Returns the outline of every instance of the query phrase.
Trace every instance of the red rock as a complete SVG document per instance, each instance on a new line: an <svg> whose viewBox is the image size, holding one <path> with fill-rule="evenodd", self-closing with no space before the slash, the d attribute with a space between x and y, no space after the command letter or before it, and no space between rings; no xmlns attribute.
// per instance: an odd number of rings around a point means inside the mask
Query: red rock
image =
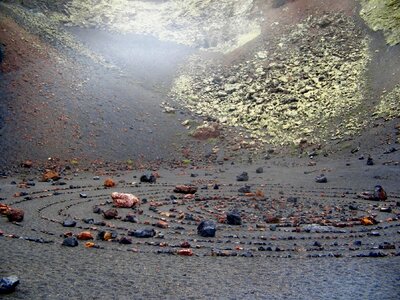
<svg viewBox="0 0 400 300"><path fill-rule="evenodd" d="M93 238L92 234L90 234L92 233L88 231L84 231L82 232L77 235L77 239L82 240L92 240Z"/></svg>
<svg viewBox="0 0 400 300"><path fill-rule="evenodd" d="M109 178L105 180L104 183L104 187L109 187L107 188L115 187L116 185L116 183L111 179Z"/></svg>
<svg viewBox="0 0 400 300"><path fill-rule="evenodd" d="M169 227L169 224L166 222L161 220L159 221L154 225L157 227L165 229Z"/></svg>
<svg viewBox="0 0 400 300"><path fill-rule="evenodd" d="M103 212L103 215L105 219L113 219L117 217L118 215L118 211L115 209L110 209L108 210Z"/></svg>
<svg viewBox="0 0 400 300"><path fill-rule="evenodd" d="M19 222L23 221L24 215L24 211L20 209L12 208L8 211L7 216L8 220L11 222Z"/></svg>
<svg viewBox="0 0 400 300"><path fill-rule="evenodd" d="M215 138L219 137L220 133L221 133L219 127L217 123L212 123L208 124L205 124L197 127L191 134L193 137L198 139L205 140L211 138Z"/></svg>
<svg viewBox="0 0 400 300"><path fill-rule="evenodd" d="M3 215L7 215L11 208L12 207L7 206L9 205L3 204L0 203L0 214Z"/></svg>
<svg viewBox="0 0 400 300"><path fill-rule="evenodd" d="M111 194L111 196L113 200L113 204L115 207L126 208L130 208L134 206L136 206L140 204L140 202L139 198L138 198L132 194L130 194L114 192L114 193Z"/></svg>
<svg viewBox="0 0 400 300"><path fill-rule="evenodd" d="M191 246L189 242L187 241L183 241L185 242L181 243L180 247L183 248L190 248Z"/></svg>
<svg viewBox="0 0 400 300"><path fill-rule="evenodd" d="M177 254L183 256L193 256L193 251L190 249L181 249L177 251Z"/></svg>
<svg viewBox="0 0 400 300"><path fill-rule="evenodd" d="M57 180L61 178L57 172L50 170L46 170L46 171L42 176L42 181L46 182L50 180Z"/></svg>
<svg viewBox="0 0 400 300"><path fill-rule="evenodd" d="M197 192L197 187L193 186L185 185L177 185L174 190L174 192L179 193L189 194L193 194Z"/></svg>

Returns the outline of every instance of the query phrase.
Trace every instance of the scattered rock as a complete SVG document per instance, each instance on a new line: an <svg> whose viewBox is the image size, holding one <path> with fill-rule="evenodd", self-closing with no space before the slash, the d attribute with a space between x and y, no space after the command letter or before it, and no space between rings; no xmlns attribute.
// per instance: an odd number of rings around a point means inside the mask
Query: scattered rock
<svg viewBox="0 0 400 300"><path fill-rule="evenodd" d="M129 215L126 215L124 219L122 221L126 222L137 223L138 223L138 220L136 216L132 214L127 214Z"/></svg>
<svg viewBox="0 0 400 300"><path fill-rule="evenodd" d="M10 208L8 212L7 213L7 217L10 222L19 222L23 221L24 217L24 211L20 209L14 208Z"/></svg>
<svg viewBox="0 0 400 300"><path fill-rule="evenodd" d="M97 236L98 241L99 240L108 241L116 238L117 236L118 235L114 232L104 231L100 231Z"/></svg>
<svg viewBox="0 0 400 300"><path fill-rule="evenodd" d="M65 219L67 220L64 220L62 224L64 228L65 227L74 227L76 226L76 222L74 220L70 219Z"/></svg>
<svg viewBox="0 0 400 300"><path fill-rule="evenodd" d="M132 244L132 239L128 237L122 237L121 239L120 237L119 243L122 244Z"/></svg>
<svg viewBox="0 0 400 300"><path fill-rule="evenodd" d="M82 232L77 235L77 239L80 240L92 240L93 238L92 234L90 234L92 233L88 231L84 231Z"/></svg>
<svg viewBox="0 0 400 300"><path fill-rule="evenodd" d="M0 279L0 294L6 294L14 292L17 286L20 282L18 277L16 276L7 276L9 277L4 277Z"/></svg>
<svg viewBox="0 0 400 300"><path fill-rule="evenodd" d="M134 206L136 206L140 204L140 199L132 194L123 193L113 192L111 195L111 196L113 200L113 204L115 207L124 208L130 208Z"/></svg>
<svg viewBox="0 0 400 300"><path fill-rule="evenodd" d="M160 228L165 229L169 227L169 224L167 222L160 220L155 224L155 226Z"/></svg>
<svg viewBox="0 0 400 300"><path fill-rule="evenodd" d="M207 123L197 127L191 134L191 136L198 139L205 140L211 138L215 138L219 137L221 132L220 133L219 125L216 123Z"/></svg>
<svg viewBox="0 0 400 300"><path fill-rule="evenodd" d="M251 187L248 185L243 186L245 187L240 187L238 190L239 193L250 193L251 191Z"/></svg>
<svg viewBox="0 0 400 300"><path fill-rule="evenodd" d="M183 248L191 248L191 246L189 242L187 241L185 241L181 243L180 247Z"/></svg>
<svg viewBox="0 0 400 300"><path fill-rule="evenodd" d="M52 170L46 170L44 174L42 176L42 181L46 182L51 180L56 181L60 179L61 178L58 173Z"/></svg>
<svg viewBox="0 0 400 300"><path fill-rule="evenodd" d="M76 237L71 237L73 236L65 238L62 244L63 246L74 247L78 246L78 241Z"/></svg>
<svg viewBox="0 0 400 300"><path fill-rule="evenodd" d="M181 249L177 251L177 254L183 256L193 256L193 251L190 249Z"/></svg>
<svg viewBox="0 0 400 300"><path fill-rule="evenodd" d="M262 167L260 167L256 169L256 173L259 174L263 173L264 171Z"/></svg>
<svg viewBox="0 0 400 300"><path fill-rule="evenodd" d="M151 173L147 173L143 175L140 178L140 182L147 183L156 183L156 176L155 176Z"/></svg>
<svg viewBox="0 0 400 300"><path fill-rule="evenodd" d="M79 194L80 198L87 198L88 197L86 193L81 193Z"/></svg>
<svg viewBox="0 0 400 300"><path fill-rule="evenodd" d="M198 225L197 230L198 234L203 237L215 237L216 231L216 226L214 222L210 220L205 220L207 221L203 221Z"/></svg>
<svg viewBox="0 0 400 300"><path fill-rule="evenodd" d="M237 210L233 210L235 211L228 212L226 216L226 220L229 225L240 225L242 224L242 220L240 214Z"/></svg>
<svg viewBox="0 0 400 300"><path fill-rule="evenodd" d="M105 180L103 185L105 186L103 187L111 188L116 186L116 183L111 179L109 178Z"/></svg>
<svg viewBox="0 0 400 300"><path fill-rule="evenodd" d="M374 162L372 157L370 155L367 159L367 163L366 164L370 166L375 164L374 163Z"/></svg>
<svg viewBox="0 0 400 300"><path fill-rule="evenodd" d="M247 172L243 172L235 178L237 179L235 180L240 181L248 181L249 179L248 174Z"/></svg>
<svg viewBox="0 0 400 300"><path fill-rule="evenodd" d="M103 215L105 219L113 219L117 217L118 215L118 211L115 209L110 209L108 210L103 212Z"/></svg>
<svg viewBox="0 0 400 300"><path fill-rule="evenodd" d="M394 244L388 242L384 242L379 245L379 249L390 250L394 249L396 248Z"/></svg>
<svg viewBox="0 0 400 300"><path fill-rule="evenodd" d="M375 219L369 216L361 218L360 223L361 221L361 224L365 226L374 225L378 223Z"/></svg>
<svg viewBox="0 0 400 300"><path fill-rule="evenodd" d="M150 238L155 236L156 234L155 230L153 229L139 229L132 232L128 232L129 235L132 236L139 238Z"/></svg>
<svg viewBox="0 0 400 300"><path fill-rule="evenodd" d="M191 194L195 194L197 192L198 188L194 186L186 185L177 185L174 190L175 193Z"/></svg>
<svg viewBox="0 0 400 300"><path fill-rule="evenodd" d="M318 183L327 183L327 181L328 181L326 176L324 174L320 174L322 175L315 177L315 181Z"/></svg>

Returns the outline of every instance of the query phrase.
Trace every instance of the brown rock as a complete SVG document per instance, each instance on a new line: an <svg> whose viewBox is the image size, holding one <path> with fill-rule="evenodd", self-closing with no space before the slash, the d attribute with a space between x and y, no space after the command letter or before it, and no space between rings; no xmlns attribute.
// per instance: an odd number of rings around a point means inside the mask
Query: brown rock
<svg viewBox="0 0 400 300"><path fill-rule="evenodd" d="M215 138L219 137L221 132L217 123L209 123L197 127L191 134L193 137L198 139L205 140L211 138Z"/></svg>
<svg viewBox="0 0 400 300"><path fill-rule="evenodd" d="M197 192L197 187L193 186L185 185L177 185L174 190L174 192L179 193L189 194L193 194Z"/></svg>
<svg viewBox="0 0 400 300"><path fill-rule="evenodd" d="M92 234L90 234L92 233L88 231L84 231L82 232L77 235L77 239L82 240L92 240L93 238Z"/></svg>
<svg viewBox="0 0 400 300"><path fill-rule="evenodd" d="M24 215L24 211L20 209L13 208L9 208L11 209L7 212L7 217L10 222L19 222L23 221Z"/></svg>
<svg viewBox="0 0 400 300"><path fill-rule="evenodd" d="M118 215L118 211L115 209L110 209L108 210L103 212L103 215L105 219L113 219L117 217Z"/></svg>
<svg viewBox="0 0 400 300"><path fill-rule="evenodd" d="M104 187L109 187L107 188L115 187L116 185L116 183L111 179L109 178L105 180L104 183Z"/></svg>
<svg viewBox="0 0 400 300"><path fill-rule="evenodd" d="M154 225L157 227L165 229L169 227L169 224L166 222L161 220L159 221Z"/></svg>
<svg viewBox="0 0 400 300"><path fill-rule="evenodd" d="M46 182L50 180L59 180L60 178L59 174L56 172L52 170L46 170L46 171L42 176L42 181Z"/></svg>
<svg viewBox="0 0 400 300"><path fill-rule="evenodd" d="M7 215L9 212L11 208L11 207L5 204L1 204L0 202L0 214L3 215Z"/></svg>

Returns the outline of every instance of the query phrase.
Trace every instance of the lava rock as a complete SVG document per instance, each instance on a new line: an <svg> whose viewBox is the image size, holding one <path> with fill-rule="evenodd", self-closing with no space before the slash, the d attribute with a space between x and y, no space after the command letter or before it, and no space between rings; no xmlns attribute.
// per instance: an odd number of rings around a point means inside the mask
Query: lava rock
<svg viewBox="0 0 400 300"><path fill-rule="evenodd" d="M155 230L153 229L139 229L132 232L128 232L129 235L132 236L139 238L150 238L155 236L156 234Z"/></svg>
<svg viewBox="0 0 400 300"><path fill-rule="evenodd" d="M74 247L78 246L78 241L76 237L69 237L65 238L62 244L63 246Z"/></svg>
<svg viewBox="0 0 400 300"><path fill-rule="evenodd" d="M196 193L198 188L194 186L186 185L177 185L174 190L175 193L191 194L195 194Z"/></svg>
<svg viewBox="0 0 400 300"><path fill-rule="evenodd" d="M251 251L247 251L243 253L239 256L244 257L254 257L254 255Z"/></svg>
<svg viewBox="0 0 400 300"><path fill-rule="evenodd" d="M93 213L97 214L101 214L103 211L100 207L96 206L94 206L93 209Z"/></svg>
<svg viewBox="0 0 400 300"><path fill-rule="evenodd" d="M120 244L132 244L132 239L128 237L122 237L119 241Z"/></svg>
<svg viewBox="0 0 400 300"><path fill-rule="evenodd" d="M118 215L118 211L115 209L110 209L108 210L103 212L103 215L105 219L113 219L117 217Z"/></svg>
<svg viewBox="0 0 400 300"><path fill-rule="evenodd" d="M256 173L259 174L263 173L264 171L262 167L260 167L256 169Z"/></svg>
<svg viewBox="0 0 400 300"><path fill-rule="evenodd" d="M237 179L235 180L240 181L248 181L249 179L248 174L247 172L243 172L235 178Z"/></svg>
<svg viewBox="0 0 400 300"><path fill-rule="evenodd" d="M240 187L238 190L239 193L250 193L251 191L251 187L248 185L243 186L245 187Z"/></svg>
<svg viewBox="0 0 400 300"><path fill-rule="evenodd" d="M97 235L97 240L109 241L110 240L117 238L117 233L115 232L104 231L100 231Z"/></svg>
<svg viewBox="0 0 400 300"><path fill-rule="evenodd" d="M20 209L13 208L9 208L11 209L7 212L7 217L10 222L19 222L23 221L24 217L24 211Z"/></svg>
<svg viewBox="0 0 400 300"><path fill-rule="evenodd" d="M128 216L127 214L123 220L125 222L138 223L138 221L137 217L131 214L128 214Z"/></svg>
<svg viewBox="0 0 400 300"><path fill-rule="evenodd" d="M84 231L82 232L77 235L77 239L80 240L92 240L93 238L92 234L90 234L92 233L88 231Z"/></svg>
<svg viewBox="0 0 400 300"><path fill-rule="evenodd" d="M216 231L216 226L214 222L210 220L205 220L200 223L197 228L197 232L200 236L205 237L215 237Z"/></svg>
<svg viewBox="0 0 400 300"><path fill-rule="evenodd" d="M226 218L228 224L231 225L240 225L242 224L242 220L240 214L237 210L233 210L233 211L227 213Z"/></svg>
<svg viewBox="0 0 400 300"><path fill-rule="evenodd" d="M371 251L368 256L370 257L374 257L376 258L380 257L384 257L388 255L386 254L381 251Z"/></svg>
<svg viewBox="0 0 400 300"><path fill-rule="evenodd" d="M70 219L65 219L67 220L64 220L62 224L64 228L65 227L74 227L76 226L76 222L74 220Z"/></svg>
<svg viewBox="0 0 400 300"><path fill-rule="evenodd" d="M103 187L111 188L116 186L116 185L115 181L110 178L109 178L105 180L103 185L105 186Z"/></svg>
<svg viewBox="0 0 400 300"><path fill-rule="evenodd" d="M379 249L389 250L390 249L395 249L395 245L388 242L384 242L379 245Z"/></svg>
<svg viewBox="0 0 400 300"><path fill-rule="evenodd" d="M152 174L148 173L143 175L140 177L140 182L147 183L156 183L156 177Z"/></svg>
<svg viewBox="0 0 400 300"><path fill-rule="evenodd" d="M7 277L4 277L0 279L0 294L6 294L14 292L17 286L20 282L18 277L16 276L11 276Z"/></svg>
<svg viewBox="0 0 400 300"><path fill-rule="evenodd" d="M315 177L315 181L318 183L327 183L327 181L328 181L326 176L324 174L320 174L322 175Z"/></svg>

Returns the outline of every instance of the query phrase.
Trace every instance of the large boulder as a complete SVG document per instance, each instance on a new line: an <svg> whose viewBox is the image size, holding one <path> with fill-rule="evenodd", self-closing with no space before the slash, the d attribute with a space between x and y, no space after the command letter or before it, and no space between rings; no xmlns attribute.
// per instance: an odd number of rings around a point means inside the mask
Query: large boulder
<svg viewBox="0 0 400 300"><path fill-rule="evenodd" d="M113 192L111 195L111 196L113 200L113 204L115 207L124 208L130 208L134 206L136 206L140 204L140 199L132 194L123 193Z"/></svg>
<svg viewBox="0 0 400 300"><path fill-rule="evenodd" d="M203 221L198 225L197 230L198 234L203 237L215 237L216 231L216 226L214 222L210 220L206 220L204 221Z"/></svg>

